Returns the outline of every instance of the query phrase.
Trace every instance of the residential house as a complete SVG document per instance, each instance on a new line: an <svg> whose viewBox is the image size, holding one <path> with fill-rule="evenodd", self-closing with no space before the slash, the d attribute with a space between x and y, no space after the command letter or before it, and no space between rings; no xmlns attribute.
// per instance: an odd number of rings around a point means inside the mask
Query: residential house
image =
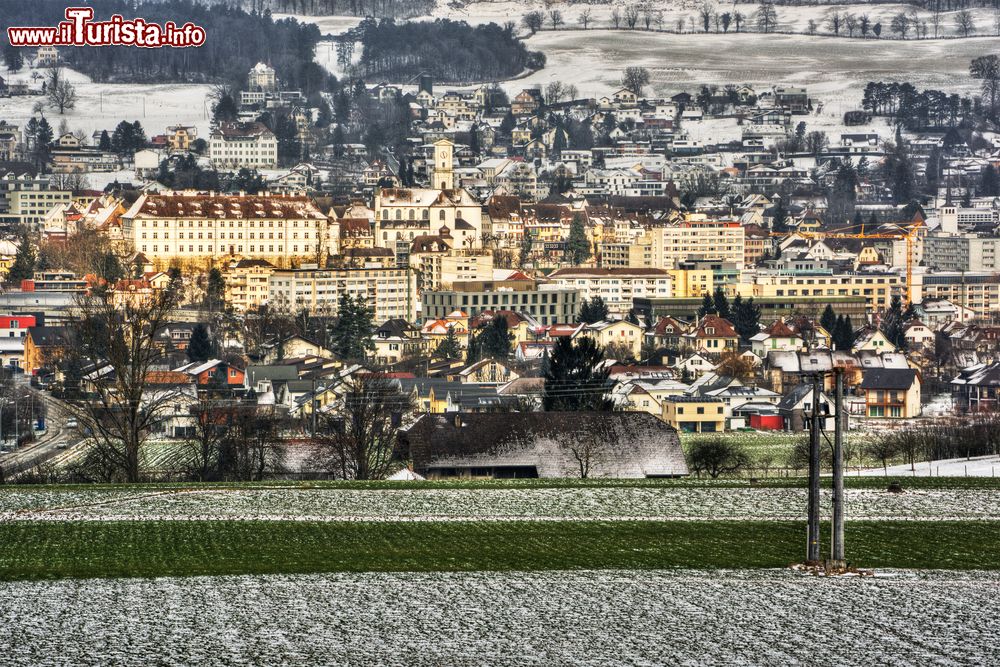
<svg viewBox="0 0 1000 667"><path fill-rule="evenodd" d="M396 318L388 320L376 329L371 338L374 346L373 356L376 364L386 366L390 366L408 359L416 359L427 355L431 344L421 336L421 330L402 319Z"/></svg>
<svg viewBox="0 0 1000 667"><path fill-rule="evenodd" d="M865 396L865 415L869 417L905 419L916 417L921 414L921 381L919 373L915 369L872 368L865 371L860 387Z"/></svg>
<svg viewBox="0 0 1000 667"><path fill-rule="evenodd" d="M663 402L662 420L678 431L683 432L723 432L725 428L725 406L722 400L718 399L698 396L667 396Z"/></svg>
<svg viewBox="0 0 1000 667"><path fill-rule="evenodd" d="M719 316L710 314L702 317L693 330L683 335L682 338L685 344L697 351L713 355L717 355L738 349L739 337L731 322Z"/></svg>

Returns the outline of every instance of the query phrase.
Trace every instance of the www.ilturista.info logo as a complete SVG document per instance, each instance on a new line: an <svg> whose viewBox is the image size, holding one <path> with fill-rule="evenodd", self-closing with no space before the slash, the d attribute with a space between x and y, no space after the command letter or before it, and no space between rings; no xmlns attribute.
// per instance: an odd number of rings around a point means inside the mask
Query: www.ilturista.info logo
<svg viewBox="0 0 1000 667"><path fill-rule="evenodd" d="M92 7L70 7L65 10L65 19L55 27L11 27L7 29L9 41L12 46L132 46L146 48L173 47L196 47L205 44L206 29L188 22L179 27L171 20L162 25L139 18L126 20L120 15L114 15L107 21L92 21L94 12Z"/></svg>

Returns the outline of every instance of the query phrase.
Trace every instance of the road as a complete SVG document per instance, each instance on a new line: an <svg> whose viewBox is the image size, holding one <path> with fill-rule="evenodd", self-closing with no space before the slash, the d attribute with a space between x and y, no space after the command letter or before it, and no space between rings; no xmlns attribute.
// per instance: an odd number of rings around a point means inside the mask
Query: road
<svg viewBox="0 0 1000 667"><path fill-rule="evenodd" d="M83 439L77 429L66 429L65 422L72 417L69 409L60 401L52 397L45 391L30 389L32 394L46 405L46 419L48 426L47 432L34 442L8 453L0 454L0 467L4 479L9 479L55 457L65 449L73 446Z"/></svg>

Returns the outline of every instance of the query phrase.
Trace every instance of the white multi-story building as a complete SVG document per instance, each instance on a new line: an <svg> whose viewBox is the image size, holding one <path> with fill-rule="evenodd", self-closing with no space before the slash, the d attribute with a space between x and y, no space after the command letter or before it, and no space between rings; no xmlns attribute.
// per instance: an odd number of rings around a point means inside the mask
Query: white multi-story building
<svg viewBox="0 0 1000 667"><path fill-rule="evenodd" d="M568 287L575 287L580 293L581 298L593 299L598 296L605 302L611 315L625 316L633 308L633 297L666 298L673 296L672 277L666 270L650 268L565 268L556 270L548 276L552 282Z"/></svg>
<svg viewBox="0 0 1000 667"><path fill-rule="evenodd" d="M680 262L696 259L716 260L736 264L739 270L743 270L745 258L744 231L739 222L731 221L705 219L699 216L694 216L677 224L651 228L650 232L654 267L666 269L676 268Z"/></svg>
<svg viewBox="0 0 1000 667"><path fill-rule="evenodd" d="M315 261L337 253L338 233L328 223L328 219L309 198L300 196L262 195L225 195L185 192L166 194L144 194L121 216L123 237L133 243L134 248L159 266L169 265L172 260L201 263L234 258L264 259L279 267L289 266L293 260Z"/></svg>
<svg viewBox="0 0 1000 667"><path fill-rule="evenodd" d="M251 169L269 169L277 166L277 138L263 123L256 122L248 123L223 123L211 133L209 144L209 156L214 167L224 169L237 169L245 167Z"/></svg>
<svg viewBox="0 0 1000 667"><path fill-rule="evenodd" d="M354 298L360 297L374 311L374 321L379 322L399 318L411 322L417 319L420 301L417 294L415 273L408 268L396 268L376 267L318 269L313 265L298 269L280 269L273 272L268 279L269 304L277 308L297 312L303 309L335 316L341 295L346 294Z"/></svg>

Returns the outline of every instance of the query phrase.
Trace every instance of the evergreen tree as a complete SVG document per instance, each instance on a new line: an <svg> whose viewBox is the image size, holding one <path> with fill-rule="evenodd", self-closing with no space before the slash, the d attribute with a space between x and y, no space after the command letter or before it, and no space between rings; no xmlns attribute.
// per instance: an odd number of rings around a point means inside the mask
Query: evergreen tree
<svg viewBox="0 0 1000 667"><path fill-rule="evenodd" d="M737 297L732 308L732 322L735 329L742 339L748 340L760 331L760 326L761 308L754 303L754 299L750 298L746 300Z"/></svg>
<svg viewBox="0 0 1000 667"><path fill-rule="evenodd" d="M222 96L213 108L213 121L216 125L222 122L231 122L236 120L239 114L239 110L235 101L230 95L227 94Z"/></svg>
<svg viewBox="0 0 1000 667"><path fill-rule="evenodd" d="M99 141L99 149L103 151L111 151L111 141L110 136L106 130L102 130Z"/></svg>
<svg viewBox="0 0 1000 667"><path fill-rule="evenodd" d="M881 330L888 340L899 349L905 349L906 344L904 326L906 319L902 306L902 301L899 295L894 295L891 300L890 305L883 318L881 326Z"/></svg>
<svg viewBox="0 0 1000 667"><path fill-rule="evenodd" d="M575 214L572 221L569 234L567 238L564 259L574 265L578 265L588 260L591 256L591 247L589 239L587 237L583 217L579 214Z"/></svg>
<svg viewBox="0 0 1000 667"><path fill-rule="evenodd" d="M608 396L613 383L609 378L610 368L599 368L604 358L604 352L591 337L579 337L575 343L568 337L560 337L554 347L547 372L544 376L543 408L547 411L609 411L613 409L613 402Z"/></svg>
<svg viewBox="0 0 1000 667"><path fill-rule="evenodd" d="M10 72L16 72L22 70L24 63L24 59L20 47L16 47L9 44L4 45L3 52L4 60L7 67Z"/></svg>
<svg viewBox="0 0 1000 667"><path fill-rule="evenodd" d="M360 296L353 298L346 293L342 293L338 303L338 317L332 328L331 335L333 351L342 359L354 361L364 360L369 352L374 349L374 344L371 338L375 328L373 321L373 313L368 307L365 299Z"/></svg>
<svg viewBox="0 0 1000 667"><path fill-rule="evenodd" d="M210 336L208 328L204 323L199 323L193 328L191 338L189 341L186 353L189 361L207 361L215 356L215 345Z"/></svg>
<svg viewBox="0 0 1000 667"><path fill-rule="evenodd" d="M702 304L699 309L698 314L699 318L703 317L708 314L711 314L715 312L715 306L712 295L706 292L703 296Z"/></svg>
<svg viewBox="0 0 1000 667"><path fill-rule="evenodd" d="M831 304L827 304L820 318L820 325L829 333L833 336L836 330L837 316Z"/></svg>
<svg viewBox="0 0 1000 667"><path fill-rule="evenodd" d="M212 267L208 274L206 289L206 305L210 311L215 311L221 308L225 301L225 281L220 269Z"/></svg>
<svg viewBox="0 0 1000 667"><path fill-rule="evenodd" d="M835 348L839 351L851 351L854 341L854 333L849 314L846 316L841 315L836 318L835 330L832 334L834 341Z"/></svg>
<svg viewBox="0 0 1000 667"><path fill-rule="evenodd" d="M850 160L846 160L841 166L838 171L834 182L828 194L827 220L837 226L843 226L855 216L858 180L857 172Z"/></svg>
<svg viewBox="0 0 1000 667"><path fill-rule="evenodd" d="M593 324L607 319L609 311L607 306L602 297L596 295L594 299L589 301L584 297L578 318L578 322L589 324Z"/></svg>
<svg viewBox="0 0 1000 667"><path fill-rule="evenodd" d="M480 358L490 358L504 361L508 359L511 353L515 337L509 330L506 316L498 314L485 326L477 337L480 348Z"/></svg>
<svg viewBox="0 0 1000 667"><path fill-rule="evenodd" d="M466 364L470 365L476 363L482 358L480 341L479 340L479 335L469 331L468 342L466 352Z"/></svg>
<svg viewBox="0 0 1000 667"><path fill-rule="evenodd" d="M36 256L34 246L28 234L25 231L21 236L14 261L7 275L7 283L17 285L23 280L33 278L36 261Z"/></svg>
<svg viewBox="0 0 1000 667"><path fill-rule="evenodd" d="M994 197L1000 196L1000 178L998 178L997 170L993 166L988 164L984 169L982 175L981 193L983 196Z"/></svg>
<svg viewBox="0 0 1000 667"><path fill-rule="evenodd" d="M785 205L783 198L778 198L772 208L772 219L771 226L773 232L780 233L784 233L788 231L788 211Z"/></svg>
<svg viewBox="0 0 1000 667"><path fill-rule="evenodd" d="M732 315L728 299L723 288L720 286L715 289L713 301L717 314L724 319L731 320Z"/></svg>
<svg viewBox="0 0 1000 667"><path fill-rule="evenodd" d="M461 357L461 347L454 327L448 327L445 338L437 347L434 354L435 358L446 360L451 359L457 359Z"/></svg>

